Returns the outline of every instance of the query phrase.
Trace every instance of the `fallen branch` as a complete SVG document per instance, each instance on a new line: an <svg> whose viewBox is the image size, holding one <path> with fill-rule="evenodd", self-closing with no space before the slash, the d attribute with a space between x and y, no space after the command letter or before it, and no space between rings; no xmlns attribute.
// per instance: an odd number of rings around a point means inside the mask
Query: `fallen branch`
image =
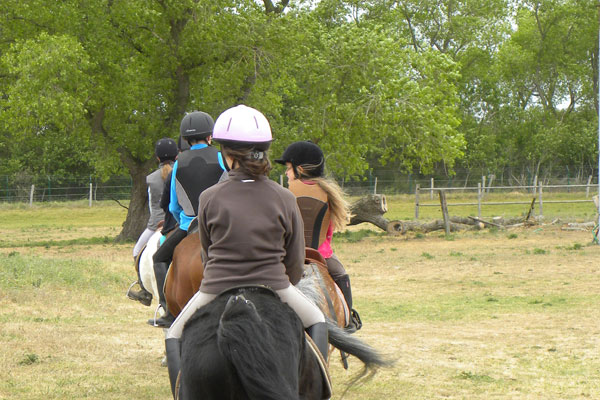
<svg viewBox="0 0 600 400"><path fill-rule="evenodd" d="M119 202L120 201L114 198L112 198L110 199L114 201L122 207L128 210L128 207Z"/></svg>

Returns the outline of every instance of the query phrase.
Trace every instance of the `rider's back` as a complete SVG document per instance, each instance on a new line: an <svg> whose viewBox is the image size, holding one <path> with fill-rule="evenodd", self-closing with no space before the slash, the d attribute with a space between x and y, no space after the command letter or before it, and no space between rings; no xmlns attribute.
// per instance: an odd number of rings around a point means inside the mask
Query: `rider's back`
<svg viewBox="0 0 600 400"><path fill-rule="evenodd" d="M292 193L264 176L253 178L240 171L230 171L229 179L204 191L200 197L199 229L203 246L209 253L201 288L203 292L216 294L233 286L259 284L267 285L276 290L286 288L290 282L295 285L302 275L304 255L304 240L299 240L298 236L303 236L302 222L296 208L296 200Z"/></svg>

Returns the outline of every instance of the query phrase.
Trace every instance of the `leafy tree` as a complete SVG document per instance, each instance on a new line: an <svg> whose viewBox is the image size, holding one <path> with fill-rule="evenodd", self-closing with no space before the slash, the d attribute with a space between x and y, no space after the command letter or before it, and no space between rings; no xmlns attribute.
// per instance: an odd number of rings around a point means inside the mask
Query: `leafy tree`
<svg viewBox="0 0 600 400"><path fill-rule="evenodd" d="M329 155L329 163L336 172L355 176L368 167L365 158L372 154L410 169L415 165L425 170L441 159L451 165L461 153L463 138L457 131L456 63L446 55L430 51L416 51L382 18L371 17L373 4L327 0L316 4L242 0L183 0L176 2L161 0L90 0L85 2L69 0L59 2L7 0L0 4L0 28L7 42L0 44L1 59L0 82L3 132L17 139L14 143L25 143L35 137L41 143L77 143L67 150L77 152L76 160L89 156L96 173L105 176L126 170L134 182L128 215L120 237L134 239L146 224L145 175L154 167L153 146L158 137L178 135L179 121L186 111L201 109L215 115L236 104L244 103L262 110L271 122L276 139L272 149L276 155L293 140L310 138L319 143ZM52 136L63 136L63 140L52 140Z"/></svg>

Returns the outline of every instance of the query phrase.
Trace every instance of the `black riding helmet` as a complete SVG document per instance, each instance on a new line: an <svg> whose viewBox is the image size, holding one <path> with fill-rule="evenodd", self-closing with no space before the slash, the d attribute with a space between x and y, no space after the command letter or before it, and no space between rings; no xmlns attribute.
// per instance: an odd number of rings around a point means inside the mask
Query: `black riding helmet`
<svg viewBox="0 0 600 400"><path fill-rule="evenodd" d="M178 148L176 143L173 139L169 138L163 138L158 140L155 146L155 154L159 159L162 162L169 160L174 161L178 154Z"/></svg>
<svg viewBox="0 0 600 400"><path fill-rule="evenodd" d="M180 126L180 134L183 139L190 140L195 140L204 139L213 133L214 122L212 117L208 114L201 111L195 111L185 115L182 120Z"/></svg>
<svg viewBox="0 0 600 400"><path fill-rule="evenodd" d="M308 176L313 177L319 177L323 175L325 162L324 155L319 146L310 141L299 141L288 146L280 158L274 161L285 166L287 162L291 163L296 177L298 180L299 174L296 167L300 166L310 166L310 168L303 168Z"/></svg>
<svg viewBox="0 0 600 400"><path fill-rule="evenodd" d="M190 146L186 139L185 141L180 134L178 140L177 145L180 152L191 149L190 148Z"/></svg>

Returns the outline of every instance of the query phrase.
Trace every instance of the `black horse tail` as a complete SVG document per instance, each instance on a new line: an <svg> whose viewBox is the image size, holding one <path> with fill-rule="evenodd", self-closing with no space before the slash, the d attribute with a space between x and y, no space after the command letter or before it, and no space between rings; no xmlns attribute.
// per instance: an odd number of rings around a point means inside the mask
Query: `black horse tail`
<svg viewBox="0 0 600 400"><path fill-rule="evenodd" d="M298 388L292 388L282 375L274 372L280 371L281 366L276 365L277 356L272 336L259 315L254 304L242 295L237 295L230 297L220 318L217 334L217 342L220 352L234 367L243 387L250 399L267 399L271 400L290 399L298 399Z"/></svg>
<svg viewBox="0 0 600 400"><path fill-rule="evenodd" d="M351 383L355 383L366 375L372 376L376 372L379 367L388 367L393 366L394 362L385 358L376 350L359 339L340 328L331 320L327 317L327 322L329 338L329 343L339 350L354 356L363 362L365 367L363 371Z"/></svg>

